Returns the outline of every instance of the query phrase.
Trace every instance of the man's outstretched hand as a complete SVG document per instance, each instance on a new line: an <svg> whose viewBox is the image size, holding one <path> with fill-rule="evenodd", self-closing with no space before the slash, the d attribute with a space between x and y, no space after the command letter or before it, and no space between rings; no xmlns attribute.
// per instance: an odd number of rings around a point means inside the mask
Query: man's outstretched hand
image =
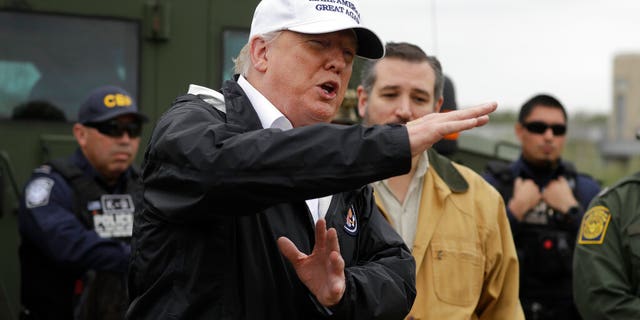
<svg viewBox="0 0 640 320"><path fill-rule="evenodd" d="M315 233L315 245L311 254L307 255L299 251L293 242L285 237L278 238L278 246L283 255L291 262L299 278L323 306L328 307L336 304L341 300L346 288L344 269L345 264L343 259L340 254L340 250L336 230L333 228L326 230L326 223L323 219L319 219L316 224Z"/></svg>
<svg viewBox="0 0 640 320"><path fill-rule="evenodd" d="M453 133L462 131L485 125L489 120L489 114L497 109L497 103L493 102L479 105L471 108L461 109L443 113L430 113L422 117L409 122L406 124L409 136L411 151L413 156L420 154L447 135Z"/></svg>

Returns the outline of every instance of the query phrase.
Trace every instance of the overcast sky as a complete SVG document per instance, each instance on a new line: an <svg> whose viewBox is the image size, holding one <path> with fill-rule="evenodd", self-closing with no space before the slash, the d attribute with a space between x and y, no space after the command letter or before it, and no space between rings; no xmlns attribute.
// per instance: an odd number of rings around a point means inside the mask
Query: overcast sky
<svg viewBox="0 0 640 320"><path fill-rule="evenodd" d="M445 72L454 80L458 104L463 107L486 101L498 101L500 108L517 110L523 102L536 93L545 92L555 95L570 112L606 113L611 110L611 90L613 58L618 53L640 53L640 0L383 0L360 0L364 23L372 28L384 41L407 41L418 45L430 54L435 54L442 61Z"/></svg>

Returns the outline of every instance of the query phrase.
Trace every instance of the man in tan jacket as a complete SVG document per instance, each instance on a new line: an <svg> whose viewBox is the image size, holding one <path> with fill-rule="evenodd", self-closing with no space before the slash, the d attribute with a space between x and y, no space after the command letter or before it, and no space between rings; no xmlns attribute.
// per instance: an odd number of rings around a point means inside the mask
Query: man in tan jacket
<svg viewBox="0 0 640 320"><path fill-rule="evenodd" d="M497 191L470 169L454 163L431 149L413 158L411 172L373 183L377 203L387 218L408 245L416 261L416 281L417 295L408 319L524 319L518 296L519 274L517 257L503 200ZM436 58L428 56L417 46L406 43L387 43L385 58L375 61L369 61L363 69L362 83L358 88L358 111L366 124L405 123L432 112L438 112L443 102L442 94L444 78L440 64Z"/></svg>

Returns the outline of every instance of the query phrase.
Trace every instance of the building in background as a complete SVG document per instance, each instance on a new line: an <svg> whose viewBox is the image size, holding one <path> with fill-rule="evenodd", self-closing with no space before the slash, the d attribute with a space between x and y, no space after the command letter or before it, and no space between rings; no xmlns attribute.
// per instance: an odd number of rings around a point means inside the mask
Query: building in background
<svg viewBox="0 0 640 320"><path fill-rule="evenodd" d="M640 131L640 53L630 53L628 54L619 54L614 59L612 83L612 103L613 109L609 118L607 135L600 148L603 158L609 161L616 161L624 163L628 162L632 157L640 155L640 143L637 139L637 135Z"/></svg>

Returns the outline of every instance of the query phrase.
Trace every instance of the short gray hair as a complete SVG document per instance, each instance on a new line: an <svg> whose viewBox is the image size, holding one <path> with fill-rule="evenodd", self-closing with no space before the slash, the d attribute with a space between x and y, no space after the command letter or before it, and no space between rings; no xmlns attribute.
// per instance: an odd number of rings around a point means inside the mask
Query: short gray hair
<svg viewBox="0 0 640 320"><path fill-rule="evenodd" d="M251 64L250 51L250 39L240 51L237 57L233 60L235 65L234 66L234 73L239 74L246 77L247 73L249 70ZM267 42L271 42L283 32L281 31L275 31L256 36L263 38Z"/></svg>
<svg viewBox="0 0 640 320"><path fill-rule="evenodd" d="M385 45L386 51L385 56L381 59L390 58L394 58L410 62L428 62L435 74L436 80L434 86L434 101L438 101L443 96L444 78L442 67L438 59L434 56L430 56L417 46L409 43L403 42L398 43L390 42ZM361 84L366 92L370 94L376 79L375 66L379 60L366 60L361 71Z"/></svg>

